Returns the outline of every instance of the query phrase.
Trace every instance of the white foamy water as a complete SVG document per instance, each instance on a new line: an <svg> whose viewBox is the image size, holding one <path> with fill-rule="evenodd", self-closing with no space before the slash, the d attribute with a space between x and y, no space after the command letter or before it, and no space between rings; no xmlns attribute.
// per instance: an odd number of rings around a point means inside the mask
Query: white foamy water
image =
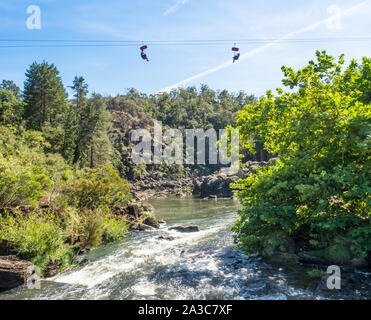
<svg viewBox="0 0 371 320"><path fill-rule="evenodd" d="M134 271L144 264L154 262L161 265L170 265L181 259L180 252L185 248L191 246L195 243L206 237L217 233L225 227L223 226L217 226L212 228L198 232L190 233L182 233L172 230L168 230L168 227L162 228L158 231L151 231L152 236L144 241L134 241L132 244L124 243L113 253L84 267L80 270L74 272L62 274L48 280L56 282L69 284L82 285L91 288L107 280L120 273ZM160 236L160 232L166 232L166 235L176 238L172 241L156 239Z"/></svg>

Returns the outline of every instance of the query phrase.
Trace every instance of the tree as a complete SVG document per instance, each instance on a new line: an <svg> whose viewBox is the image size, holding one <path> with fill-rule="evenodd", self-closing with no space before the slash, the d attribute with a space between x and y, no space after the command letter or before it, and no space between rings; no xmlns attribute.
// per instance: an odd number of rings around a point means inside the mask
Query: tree
<svg viewBox="0 0 371 320"><path fill-rule="evenodd" d="M77 140L78 140L74 146L75 147L73 161L75 163L79 161L79 159L82 155L82 151L80 150L81 144L78 142L83 139L82 135L83 121L83 112L86 107L87 101L88 88L88 84L86 83L84 78L80 76L75 76L73 83L73 86L69 87L74 91L74 95L76 104L75 111L74 109L75 114L76 130Z"/></svg>
<svg viewBox="0 0 371 320"><path fill-rule="evenodd" d="M0 124L15 125L20 124L22 120L24 105L19 96L14 89L6 89L5 86L0 88Z"/></svg>
<svg viewBox="0 0 371 320"><path fill-rule="evenodd" d="M83 166L84 165L88 165L91 169L99 165L104 164L109 160L112 153L112 149L111 142L108 135L108 129L111 117L106 105L105 100L101 95L94 93L87 103L81 113L80 135L79 136L78 147L80 154L79 158Z"/></svg>
<svg viewBox="0 0 371 320"><path fill-rule="evenodd" d="M51 128L55 128L63 124L68 109L67 96L57 69L53 64L49 65L46 61L40 64L34 62L26 72L26 80L24 84L24 102L26 103L25 116L29 128L32 129L42 131L45 125Z"/></svg>
<svg viewBox="0 0 371 320"><path fill-rule="evenodd" d="M371 59L364 58L361 67L354 59L344 71L344 57L340 56L338 61L324 52L317 52L317 61L310 61L307 67L297 71L286 67L282 67L285 77L282 83L292 90L287 92L277 88L277 97L270 91L256 103L247 106L237 116L237 124L246 147L253 149L250 137L262 141L266 150L280 156L280 160L237 184L242 191L238 194L244 206L238 222L234 228L240 245L248 251L269 254L277 250L285 250L289 237L304 242L306 247L315 250L320 250L322 256L332 262L341 263L353 257L365 257L371 251L370 237L371 233L370 222L370 150L369 146L370 128L370 100L366 98L370 87L370 71Z"/></svg>
<svg viewBox="0 0 371 320"><path fill-rule="evenodd" d="M70 86L71 90L72 88L74 92L74 96L76 99L76 108L78 112L80 112L82 107L82 105L86 100L86 99L88 92L88 86L83 77L79 76L75 76L73 83L73 86Z"/></svg>
<svg viewBox="0 0 371 320"><path fill-rule="evenodd" d="M75 159L77 147L78 137L79 137L78 132L78 121L77 117L78 115L76 111L74 106L71 104L68 111L64 124L63 133L64 131L63 139L63 143L61 153L64 158L70 163L73 163Z"/></svg>
<svg viewBox="0 0 371 320"><path fill-rule="evenodd" d="M20 98L20 90L18 86L12 81L10 80L3 80L1 84L0 85L0 89L5 89L12 92L17 98Z"/></svg>

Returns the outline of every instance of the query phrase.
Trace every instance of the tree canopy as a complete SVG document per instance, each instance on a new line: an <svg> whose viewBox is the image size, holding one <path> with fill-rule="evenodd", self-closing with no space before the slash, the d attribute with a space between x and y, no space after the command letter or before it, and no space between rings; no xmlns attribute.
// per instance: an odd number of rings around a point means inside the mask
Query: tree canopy
<svg viewBox="0 0 371 320"><path fill-rule="evenodd" d="M276 89L276 96L270 91L257 102L246 106L238 115L236 121L246 147L252 148L251 137L262 141L269 152L279 155L280 160L239 183L241 190L239 196L244 206L238 222L234 228L239 242L246 250L271 254L279 245L284 250L284 243L288 237L305 239L311 249L323 249L330 260L342 260L333 252L352 252L348 256L365 257L371 250L370 205L370 117L371 59L364 57L360 65L353 59L346 68L344 57L340 56L338 60L324 52L317 52L317 61L310 61L306 67L296 71L287 67L282 68L284 75L283 84L291 90ZM277 233L281 234L280 241L276 238Z"/></svg>

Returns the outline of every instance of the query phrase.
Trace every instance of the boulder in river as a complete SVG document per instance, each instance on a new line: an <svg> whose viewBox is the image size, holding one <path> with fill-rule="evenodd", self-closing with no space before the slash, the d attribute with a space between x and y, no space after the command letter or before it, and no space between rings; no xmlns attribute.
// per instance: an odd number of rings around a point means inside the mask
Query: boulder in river
<svg viewBox="0 0 371 320"><path fill-rule="evenodd" d="M157 229L160 228L160 224L159 223L156 219L156 218L149 216L148 217L147 216L143 222L143 224L148 225L146 226L150 226Z"/></svg>
<svg viewBox="0 0 371 320"><path fill-rule="evenodd" d="M193 193L195 194L199 193L201 198L230 198L233 196L233 192L230 188L230 185L238 180L237 176L216 175L212 175L203 178L202 184L195 184Z"/></svg>
<svg viewBox="0 0 371 320"><path fill-rule="evenodd" d="M192 226L177 226L169 228L169 230L174 230L180 232L187 233L194 232L198 232L200 231L200 227L195 225L190 225Z"/></svg>
<svg viewBox="0 0 371 320"><path fill-rule="evenodd" d="M138 223L136 222L130 225L130 230L133 231L141 231L154 230L155 228L145 224L141 223Z"/></svg>
<svg viewBox="0 0 371 320"><path fill-rule="evenodd" d="M35 275L36 271L36 267L32 263L28 261L22 260L15 256L0 256L0 292L8 290L15 288L24 284Z"/></svg>
<svg viewBox="0 0 371 320"><path fill-rule="evenodd" d="M175 237L171 236L161 236L157 238L160 240L166 240L171 241L175 240Z"/></svg>

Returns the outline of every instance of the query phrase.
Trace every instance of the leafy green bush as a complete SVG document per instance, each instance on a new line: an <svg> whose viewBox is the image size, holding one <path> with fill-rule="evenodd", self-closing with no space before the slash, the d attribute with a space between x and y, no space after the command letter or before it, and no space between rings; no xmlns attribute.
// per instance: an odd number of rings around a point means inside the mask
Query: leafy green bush
<svg viewBox="0 0 371 320"><path fill-rule="evenodd" d="M108 214L103 211L99 209L95 211L88 211L84 213L84 221L82 227L82 232L87 238L86 245L92 248L97 247L103 242L112 242L120 240L127 234L128 230L128 224L126 220L117 218L110 214Z"/></svg>
<svg viewBox="0 0 371 320"><path fill-rule="evenodd" d="M25 166L14 159L8 160L4 159L0 153L0 207L13 207L21 205L36 205L42 191L49 189L52 183L50 179L41 167L30 164Z"/></svg>
<svg viewBox="0 0 371 320"><path fill-rule="evenodd" d="M16 125L21 123L23 114L24 104L16 93L4 88L0 87L0 124L7 124Z"/></svg>
<svg viewBox="0 0 371 320"><path fill-rule="evenodd" d="M94 210L87 210L79 211L73 208L69 208L64 211L63 224L64 231L67 237L71 239L76 239L80 236L80 245L94 248L98 246L103 242L107 243L120 240L128 233L128 222L123 218L117 217L100 209Z"/></svg>
<svg viewBox="0 0 371 320"><path fill-rule="evenodd" d="M95 209L100 208L108 211L111 207L125 205L132 198L129 192L130 188L127 182L119 176L118 172L110 166L105 166L93 169L86 168L79 172L77 177L67 188L65 192L71 200L71 203L79 208Z"/></svg>
<svg viewBox="0 0 371 320"><path fill-rule="evenodd" d="M65 236L61 225L61 221L52 215L48 215L34 213L28 216L21 214L15 216L8 214L0 216L0 238L13 242L20 256L25 259L29 260L39 267L43 270L51 263L58 261L62 261L63 267L67 267L71 260L73 253L70 246L65 243Z"/></svg>
<svg viewBox="0 0 371 320"><path fill-rule="evenodd" d="M86 222L84 228L84 233L87 237L86 245L89 247L93 248L97 247L101 244L103 236L104 231L103 224L103 218L101 215L97 214L89 214L86 219Z"/></svg>
<svg viewBox="0 0 371 320"><path fill-rule="evenodd" d="M16 129L3 126L0 126L0 207L24 205L37 205L37 201L42 194L47 193L52 194L58 192L60 183L63 179L63 175L69 168L64 159L58 154L45 154L43 151L45 144L44 139L41 133L36 131L26 131L21 127Z"/></svg>
<svg viewBox="0 0 371 320"><path fill-rule="evenodd" d="M237 184L240 189L239 196L244 206L237 223L233 229L241 246L250 252L272 252L277 245L276 241L267 244L267 236L282 231L288 236L305 242L314 249L325 249L328 253L332 246L339 244L349 249L354 257L365 257L371 251L370 202L370 134L371 122L370 95L371 75L370 71L371 59L364 58L360 67L354 60L343 72L344 58L340 57L338 63L324 52L317 52L317 62L311 61L307 67L296 72L289 68L282 67L285 74L284 85L296 90L289 93L277 88L277 98L269 91L259 102L247 106L238 115L237 122L243 141L248 148L252 149L251 137L262 141L269 152L280 156L280 161L261 169L255 174ZM343 256L338 258L330 254L326 255L329 260L346 262L352 257L343 252Z"/></svg>
<svg viewBox="0 0 371 320"><path fill-rule="evenodd" d="M119 219L114 217L110 215L104 215L103 218L103 238L104 242L112 242L120 240L127 234L129 229L127 221L123 219Z"/></svg>

